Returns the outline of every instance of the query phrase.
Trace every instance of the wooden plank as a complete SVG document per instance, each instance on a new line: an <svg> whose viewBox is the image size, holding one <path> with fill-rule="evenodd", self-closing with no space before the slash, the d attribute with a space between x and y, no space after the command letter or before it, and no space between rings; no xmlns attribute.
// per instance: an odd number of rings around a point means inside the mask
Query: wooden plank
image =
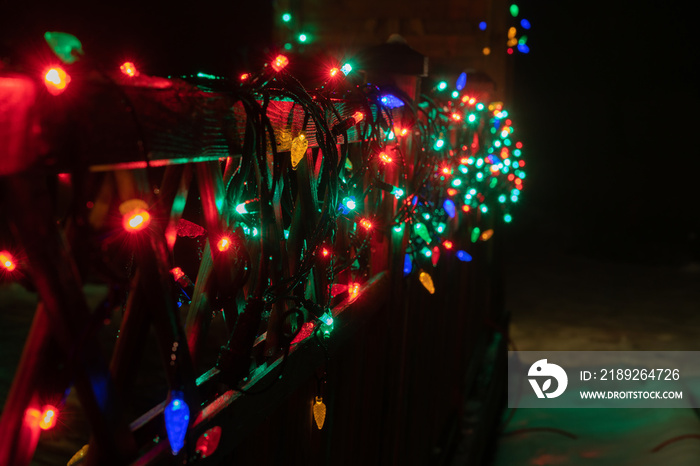
<svg viewBox="0 0 700 466"><path fill-rule="evenodd" d="M87 81L65 118L55 117L56 121L70 121L77 140L78 153L74 153L76 146L70 145L73 153L52 153L58 170L71 168L70 161L78 160L93 171L127 170L176 164L221 161L228 157L240 155L245 132L246 114L242 104L236 101L232 93L207 91L185 81L175 79L160 81L163 85L153 86L150 80L143 81L135 80L129 85ZM305 115L302 106L286 98L271 98L266 112L274 129L278 152L290 151L292 138L302 130ZM346 118L362 108L358 106L339 101L334 104L341 117ZM315 125L310 119L306 132L310 147L317 147ZM360 139L354 127L348 130L348 141L356 141ZM53 147L68 147L63 140L46 141ZM331 126L338 122L334 115L327 115ZM51 131L50 127L46 134L58 133L62 136L70 131Z"/></svg>

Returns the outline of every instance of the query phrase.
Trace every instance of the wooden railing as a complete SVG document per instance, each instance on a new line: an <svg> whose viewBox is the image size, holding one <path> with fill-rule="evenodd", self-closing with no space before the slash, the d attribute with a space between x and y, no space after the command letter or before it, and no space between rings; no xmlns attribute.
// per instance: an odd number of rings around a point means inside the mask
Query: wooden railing
<svg viewBox="0 0 700 466"><path fill-rule="evenodd" d="M445 458L455 444L465 402L476 386L490 387L478 363L504 325L494 241L475 245L471 264L445 258L432 275L439 292L431 296L416 280L406 281L401 273L409 234L392 232L392 224L379 225L360 254L367 265L358 289L329 297L330 284L318 265L306 276L311 284L306 298L315 303L330 303L334 331L324 337L319 321L305 308L301 321L288 324L290 305L277 302L266 307L267 321L251 310L262 261L255 260L268 253L279 265L269 275L273 285L293 277L328 200L319 190L320 162L331 154L320 154L315 127L300 104L284 97L264 104L280 155L290 150L292 139L304 130L310 146L295 175L296 185L288 238L280 231L282 198L277 196L271 210L277 224L260 233L278 244L261 248L234 228L236 224L228 190L245 152L248 113L235 94L182 81L147 77L84 80L76 94L49 101L37 82L22 75L0 76L0 116L12 129L0 130L0 148L7 155L0 171L4 208L22 256L24 275L41 299L0 422L0 464L28 465L40 435L32 416L49 394L62 393L72 384L91 429L85 464L219 464L235 458L242 464L358 464L429 464ZM102 280L107 275L120 285L116 296L123 301L118 338L110 347L107 363L100 338L101 311L88 309L82 285L88 280ZM190 408L190 422L184 450L174 457L165 436L163 413L173 389L182 392ZM185 307L178 306L178 289L172 275L177 241L201 240L202 253ZM135 199L145 201L152 220L148 228L136 236L112 238L114 206ZM337 136L332 145L356 157L368 137L360 124ZM153 394L137 394L144 363L158 360L164 383ZM345 100L333 100L334 112L324 113L329 129L367 107ZM72 204L70 212L58 212L54 185L60 172L71 178ZM370 193L379 218L391 218L401 204L389 192ZM328 414L322 431L313 426L311 403L321 391ZM220 428L221 438L213 453L196 445L212 427ZM334 248L343 251L353 222L339 218ZM213 247L224 233L245 245L226 255ZM400 142L411 176L419 147L408 138ZM134 417L138 395L153 398L159 392L163 401ZM201 231L189 237L181 232L184 217L201 219ZM234 365L222 365L216 341L231 349ZM468 237L470 216L450 226L457 236ZM399 172L388 168L383 181L399 185ZM295 342L285 345L286 326L297 332ZM499 410L491 406L478 416L491 420ZM222 366L246 373L243 379L228 375ZM159 356L148 353L151 329ZM342 270L335 281L349 284L350 274ZM497 384L493 395L480 394L478 400L498 399ZM475 428L469 435L483 435L484 429ZM370 173L361 180L370 187ZM114 269L127 264L128 272Z"/></svg>

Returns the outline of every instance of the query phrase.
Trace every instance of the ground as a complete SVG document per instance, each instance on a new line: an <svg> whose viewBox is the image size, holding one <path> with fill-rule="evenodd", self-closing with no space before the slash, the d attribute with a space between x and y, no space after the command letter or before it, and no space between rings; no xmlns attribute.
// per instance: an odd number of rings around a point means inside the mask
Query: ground
<svg viewBox="0 0 700 466"><path fill-rule="evenodd" d="M648 265L592 259L559 251L543 254L536 255L517 255L508 261L506 304L512 315L511 340L520 351L635 350L700 351L700 264L689 262L671 265ZM499 441L495 466L594 465L658 465L691 466L700 463L700 421L694 409L543 409L517 409ZM507 434L516 430L540 427L558 429L574 435L575 439L554 431L536 431ZM667 445L655 452L650 451L665 441L681 435L695 435Z"/></svg>

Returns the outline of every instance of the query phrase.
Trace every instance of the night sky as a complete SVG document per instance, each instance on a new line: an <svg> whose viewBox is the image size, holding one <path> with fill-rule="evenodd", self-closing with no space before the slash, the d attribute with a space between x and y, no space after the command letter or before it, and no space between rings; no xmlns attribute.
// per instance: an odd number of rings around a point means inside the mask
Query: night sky
<svg viewBox="0 0 700 466"><path fill-rule="evenodd" d="M522 137L528 142L529 177L528 194L515 227L526 239L557 236L567 242L572 252L628 261L659 263L680 263L691 259L698 260L698 155L694 117L697 106L697 60L690 12L675 2L550 2L521 2L521 12L527 13L533 23L529 41L531 54L516 57L514 105Z"/></svg>
<svg viewBox="0 0 700 466"><path fill-rule="evenodd" d="M526 1L519 2L521 15L531 20L530 54L515 56L513 101L505 103L512 108L519 133L525 142L529 176L521 209L513 225L516 238L531 244L533 239L555 236L575 252L634 261L673 262L699 258L698 246L697 181L699 152L696 145L697 55L692 13L678 2L588 1ZM271 12L268 2L231 2L199 1L184 9L169 1L139 2L131 0L109 3L89 1L71 2L28 1L23 2L0 0L0 54L20 60L41 45L43 30L68 30L80 37L87 51L107 63L130 58L145 65L147 73L164 75L203 71L222 74L251 67L262 57L269 31L264 25Z"/></svg>

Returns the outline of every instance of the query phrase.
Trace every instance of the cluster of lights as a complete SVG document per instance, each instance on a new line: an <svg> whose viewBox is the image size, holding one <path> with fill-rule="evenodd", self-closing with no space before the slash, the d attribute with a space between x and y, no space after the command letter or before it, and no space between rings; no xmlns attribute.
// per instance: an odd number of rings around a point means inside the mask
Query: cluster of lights
<svg viewBox="0 0 700 466"><path fill-rule="evenodd" d="M459 92L465 90L466 78L460 75L455 86L462 89L451 90L446 81L438 82L435 87L435 100L446 118L447 127L439 130L431 143L433 152L440 162L436 165L431 184L445 194L440 204L412 199L414 210L411 244L404 260L403 275L408 275L417 270L419 280L429 293L434 293L434 285L424 264L436 265L442 256L449 252L461 262L472 262L472 255L467 251L469 243L488 241L494 236L494 229L482 230L478 227L474 227L465 245L459 246L451 240L445 238L449 233L451 221L461 212L467 215L477 215L474 223L479 223L484 216L502 215L501 221L508 223L513 220L509 209L518 201L526 175L524 170L525 162L522 158L522 143L513 139L514 129L508 112L501 103L484 104L470 94Z"/></svg>
<svg viewBox="0 0 700 466"><path fill-rule="evenodd" d="M441 257L452 255L459 261L470 262L472 258L460 241L446 239L450 232L450 225L460 211L466 214L490 215L500 210L506 223L512 220L508 207L517 202L523 187L525 161L521 157L522 144L511 139L514 131L508 113L500 103L484 104L472 96L462 94L467 82L466 73L461 73L452 90L445 80L436 84L437 100L443 101L447 127L437 132L430 144L432 152L439 155L440 163L436 166L430 183L442 196L440 203L432 203L413 195L401 203L414 206L409 220L394 227L394 231L403 234L407 228L411 238L409 249L404 258L403 275L416 274L419 282L431 294L435 293L435 285L428 269L437 265ZM164 412L166 430L173 455L177 455L183 447L189 423L189 408L181 393L173 392ZM120 205L123 227L126 232L135 234L147 229L151 221L148 205L143 200L133 199ZM375 226L370 217L359 215L357 199L350 194L342 199L339 209L342 215L351 217L357 226L364 230L363 237L371 235ZM258 229L247 224L248 216L260 212L260 199L253 199L236 205L237 221L246 235L258 236ZM46 71L44 78L47 90L54 95L60 95L67 87L72 78L60 67L54 67ZM292 168L296 169L307 152L309 141L301 131L293 138L290 151ZM203 454L216 448L221 430L204 433L197 442L198 451ZM35 414L41 429L50 429L55 425L58 413L53 406ZM338 134L363 121L366 115L358 111L332 128L333 133ZM387 92L379 97L380 105L388 109L404 107L405 101ZM17 268L16 259L7 251L0 251L0 267L10 273ZM321 397L317 397L314 406L314 418L319 429L323 426L326 411ZM495 234L491 228L482 232L478 226L471 230L471 242L487 241ZM331 332L334 322L332 313L326 312L319 317L321 331L325 336ZM232 236L222 234L214 246L221 253L230 251L234 240ZM285 55L277 55L269 64L269 68L280 73L290 62ZM125 61L118 69L129 79L140 75L134 63ZM395 126L384 135L387 142L409 134L409 129ZM399 199L406 195L402 188L378 182L377 186ZM374 153L382 167L396 162L385 149ZM351 73L352 65L346 64L329 70L330 78ZM359 294L361 284L351 281L346 287L349 299L354 300ZM333 254L326 246L316 250L323 259ZM172 272L176 282L184 277L182 270L176 267ZM256 81L257 77L246 73L240 77L242 82ZM282 15L282 22L291 23L291 14ZM511 27L508 40L515 39L517 32ZM529 22L523 19L520 24L523 29L529 29ZM301 33L298 41L305 42L309 38ZM511 12L515 18L519 13L517 7ZM487 24L481 23L479 28L485 31ZM455 134L458 145L452 147ZM526 42L524 36L516 41ZM210 77L201 73L198 77Z"/></svg>
<svg viewBox="0 0 700 466"><path fill-rule="evenodd" d="M31 429L52 430L56 425L58 420L59 412L58 408L50 404L44 406L40 409L32 407L28 408L25 413L25 422Z"/></svg>
<svg viewBox="0 0 700 466"><path fill-rule="evenodd" d="M527 44L527 36L523 34L519 37L517 37L518 32L516 27L510 27L508 30L506 45L507 49L506 50L509 55L512 55L516 50L521 53L525 54L529 53L529 47ZM514 18L518 18L520 14L520 7L516 4L511 4L508 9L511 17ZM522 17L519 22L520 27L525 30L529 30L531 28L531 24L529 20ZM489 25L484 21L481 21L478 25L479 30L486 31ZM490 47L484 47L482 50L483 55L487 56L490 55L491 51Z"/></svg>

